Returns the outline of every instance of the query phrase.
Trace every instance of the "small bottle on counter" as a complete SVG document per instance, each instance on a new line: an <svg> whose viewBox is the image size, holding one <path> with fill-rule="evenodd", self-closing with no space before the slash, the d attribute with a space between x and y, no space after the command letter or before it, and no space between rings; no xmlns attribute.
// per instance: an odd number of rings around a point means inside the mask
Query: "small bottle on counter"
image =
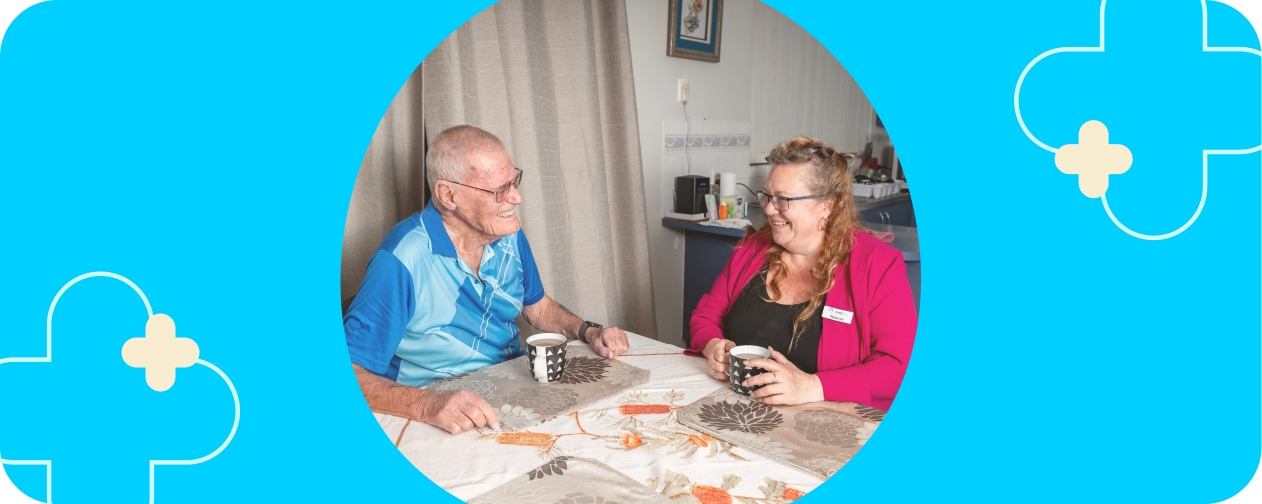
<svg viewBox="0 0 1262 504"><path fill-rule="evenodd" d="M719 220L723 220L728 218L728 207L726 201L721 201L719 208Z"/></svg>

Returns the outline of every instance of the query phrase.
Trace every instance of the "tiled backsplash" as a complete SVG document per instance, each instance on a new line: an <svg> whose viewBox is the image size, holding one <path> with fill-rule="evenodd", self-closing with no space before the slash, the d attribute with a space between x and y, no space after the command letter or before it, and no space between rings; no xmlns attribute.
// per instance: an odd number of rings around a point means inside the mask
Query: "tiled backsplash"
<svg viewBox="0 0 1262 504"><path fill-rule="evenodd" d="M735 174L738 183L746 184L755 191L759 189L765 180L769 165L749 165L750 122L744 121L692 120L690 132L686 121L663 121L661 142L663 159L662 168L663 214L673 211L675 178L687 174L708 176L722 172L731 172ZM736 195L753 198L745 188L737 187ZM691 169L689 169L689 156L691 160ZM688 145L685 150L685 140Z"/></svg>

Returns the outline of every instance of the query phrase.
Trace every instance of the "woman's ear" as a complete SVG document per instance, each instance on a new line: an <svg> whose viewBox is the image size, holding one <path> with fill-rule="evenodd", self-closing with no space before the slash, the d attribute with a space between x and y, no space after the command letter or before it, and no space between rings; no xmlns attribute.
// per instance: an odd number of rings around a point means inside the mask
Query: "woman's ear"
<svg viewBox="0 0 1262 504"><path fill-rule="evenodd" d="M826 219L831 216L832 211L836 208L836 199L832 198L829 198L822 201L821 204L823 215L822 217Z"/></svg>

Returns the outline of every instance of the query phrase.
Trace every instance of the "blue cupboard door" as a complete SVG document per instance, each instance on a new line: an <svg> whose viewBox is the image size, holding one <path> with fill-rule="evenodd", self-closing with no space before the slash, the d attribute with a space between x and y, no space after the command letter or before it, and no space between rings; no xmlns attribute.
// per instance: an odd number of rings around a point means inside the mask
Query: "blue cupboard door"
<svg viewBox="0 0 1262 504"><path fill-rule="evenodd" d="M880 207L861 212L859 215L859 221L877 224L882 224L886 223L884 216L882 214L885 210L886 207Z"/></svg>
<svg viewBox="0 0 1262 504"><path fill-rule="evenodd" d="M720 273L733 253L740 238L690 230L686 230L685 247L683 333L683 343L686 348L690 346L690 319L703 294L710 292Z"/></svg>
<svg viewBox="0 0 1262 504"><path fill-rule="evenodd" d="M884 207L880 209L887 215L887 224L910 227L912 219L912 203L907 201Z"/></svg>
<svg viewBox="0 0 1262 504"><path fill-rule="evenodd" d="M859 216L860 221L877 224L890 224L904 226L910 226L911 218L911 206L910 202L903 202L871 209L860 213Z"/></svg>

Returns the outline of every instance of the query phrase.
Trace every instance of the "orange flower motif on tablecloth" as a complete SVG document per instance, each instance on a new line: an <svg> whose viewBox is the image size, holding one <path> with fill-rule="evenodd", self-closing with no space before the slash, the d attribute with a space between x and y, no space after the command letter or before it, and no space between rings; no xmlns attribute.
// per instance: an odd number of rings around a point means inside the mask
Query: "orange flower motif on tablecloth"
<svg viewBox="0 0 1262 504"><path fill-rule="evenodd" d="M641 438L634 433L628 433L624 435L618 443L628 449L632 449L640 446L643 442Z"/></svg>
<svg viewBox="0 0 1262 504"><path fill-rule="evenodd" d="M698 485L691 491L692 495L704 504L730 504L733 502L732 495L723 489L711 486Z"/></svg>
<svg viewBox="0 0 1262 504"><path fill-rule="evenodd" d="M661 495L673 502L698 502L704 504L757 504L795 501L804 496L806 492L789 488L785 482L763 477L764 485L757 488L763 492L764 497L754 497L743 495L736 495L732 493L743 479L733 474L727 474L722 477L722 484L717 487L693 482L685 475L667 469L662 479L650 478L646 480L648 486L652 491ZM660 484L662 490L658 490Z"/></svg>
<svg viewBox="0 0 1262 504"><path fill-rule="evenodd" d="M495 436L495 441L500 444L514 445L519 446L530 446L543 447L550 446L553 441L553 436L548 434L524 431L520 432L499 434Z"/></svg>
<svg viewBox="0 0 1262 504"><path fill-rule="evenodd" d="M628 416L646 414L667 414L673 411L672 406L665 404L628 404L618 407L619 415Z"/></svg>
<svg viewBox="0 0 1262 504"><path fill-rule="evenodd" d="M682 407L675 404L684 399L684 392L672 390L660 397L667 404L655 404L648 401L648 393L634 391L620 401L622 405L585 412L573 412L566 415L574 420L577 432L554 434L525 431L509 433L482 428L474 437L480 440L493 440L499 444L536 448L541 459L548 460L564 453L556 444L562 438L576 436L580 439L604 442L606 448L619 451L668 449L667 455L679 454L681 459L690 458L701 448L708 448L709 454L704 458L711 458L724 454L735 460L742 461L748 460L731 452L732 444L682 426L673 415ZM594 419L601 419L614 412L620 418L608 418L606 427L615 430L607 433L590 432L583 427L579 416ZM501 420L518 410L536 416L531 409L516 407L509 413L507 405L503 410ZM644 415L650 416L649 420L642 420Z"/></svg>
<svg viewBox="0 0 1262 504"><path fill-rule="evenodd" d="M587 432L582 426L578 418L578 411L565 415L574 419L575 425L579 432L558 434L539 433L528 431L523 431L508 433L503 433L480 427L474 439L492 439L503 445L512 445L538 448L538 455L546 460L555 458L556 446L557 441L564 437L571 436L589 436L593 439L601 439L601 436Z"/></svg>

